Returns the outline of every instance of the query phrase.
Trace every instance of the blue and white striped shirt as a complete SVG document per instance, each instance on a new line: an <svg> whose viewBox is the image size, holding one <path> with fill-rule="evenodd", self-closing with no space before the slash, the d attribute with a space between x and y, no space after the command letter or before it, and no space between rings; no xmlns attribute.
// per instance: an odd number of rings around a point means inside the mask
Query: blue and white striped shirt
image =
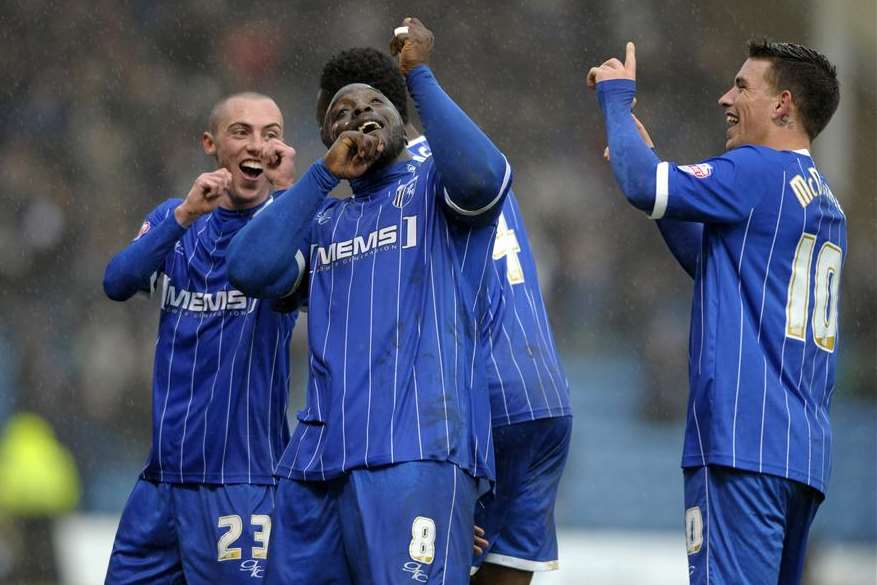
<svg viewBox="0 0 877 585"><path fill-rule="evenodd" d="M690 388L683 467L716 464L786 477L807 484L824 493L831 470L831 430L829 410L835 383L838 343L839 282L846 250L846 219L840 205L807 151L778 151L764 147L744 146L698 164L680 166L665 162L658 164L652 218L665 217L703 223L703 235L695 272L689 355Z"/></svg>

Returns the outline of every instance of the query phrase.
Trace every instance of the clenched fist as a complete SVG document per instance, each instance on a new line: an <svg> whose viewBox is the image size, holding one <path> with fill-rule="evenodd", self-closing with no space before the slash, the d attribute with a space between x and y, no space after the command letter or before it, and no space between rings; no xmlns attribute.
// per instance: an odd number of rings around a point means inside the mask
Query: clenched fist
<svg viewBox="0 0 877 585"><path fill-rule="evenodd" d="M215 209L219 204L222 196L228 193L232 182L231 172L223 168L208 173L204 173L198 176L182 204L177 207L174 212L177 222L184 227L191 225L198 217Z"/></svg>
<svg viewBox="0 0 877 585"><path fill-rule="evenodd" d="M271 138L262 149L261 159L266 177L276 190L289 188L295 182L295 158L296 152L294 148L286 144L280 138Z"/></svg>
<svg viewBox="0 0 877 585"><path fill-rule="evenodd" d="M339 178L352 179L362 176L380 156L384 149L384 143L378 138L361 132L348 130L341 133L332 145L324 158L324 163L330 172Z"/></svg>
<svg viewBox="0 0 877 585"><path fill-rule="evenodd" d="M407 33L402 33L395 35L390 44L391 55L399 55L399 66L401 73L405 75L414 68L422 64L428 64L434 44L434 35L418 18L405 18L402 23L402 27L407 27Z"/></svg>

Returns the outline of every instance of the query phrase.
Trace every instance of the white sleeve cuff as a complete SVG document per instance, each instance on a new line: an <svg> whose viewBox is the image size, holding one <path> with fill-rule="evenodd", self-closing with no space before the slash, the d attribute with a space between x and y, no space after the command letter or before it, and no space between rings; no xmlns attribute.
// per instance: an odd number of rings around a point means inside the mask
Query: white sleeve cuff
<svg viewBox="0 0 877 585"><path fill-rule="evenodd" d="M656 174L656 179L655 198L653 210L649 217L656 220L664 217L667 208L669 191L669 162L660 162L657 167Z"/></svg>
<svg viewBox="0 0 877 585"><path fill-rule="evenodd" d="M507 189L510 181L511 173L511 168L505 156L503 155L505 163L505 174L499 190L495 198L482 208L475 210L467 210L460 207L452 200L446 189L444 189L444 196L446 204L453 210L460 215L469 217L481 215L495 206Z"/></svg>
<svg viewBox="0 0 877 585"><path fill-rule="evenodd" d="M301 250L296 250L295 259L298 269L298 274L297 278L288 292L281 297L282 298L288 297L296 291L301 283L306 269L306 264L304 256Z"/></svg>

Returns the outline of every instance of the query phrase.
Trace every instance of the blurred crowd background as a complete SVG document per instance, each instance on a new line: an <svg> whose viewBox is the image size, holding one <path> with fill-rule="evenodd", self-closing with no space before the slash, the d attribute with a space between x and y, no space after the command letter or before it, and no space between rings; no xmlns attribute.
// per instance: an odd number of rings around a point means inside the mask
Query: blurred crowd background
<svg viewBox="0 0 877 585"><path fill-rule="evenodd" d="M717 102L746 56L745 42L754 35L801 42L823 50L840 68L841 109L814 148L815 158L849 217L849 249L841 287L840 368L834 400L836 473L814 533L814 543L877 542L877 142L877 99L874 60L877 55L877 19L873 0L816 1L546 0L527 2L413 2L180 0L176 2L11 0L0 3L0 301L0 436L9 442L16 415L33 412L50 425L39 432L56 437L58 458L70 453L75 468L66 480L77 496L45 509L119 512L148 452L150 435L150 382L158 304L147 300L117 304L105 299L100 286L107 259L135 235L145 213L166 197L185 196L198 173L214 168L198 145L211 105L226 93L251 89L272 95L286 115L286 140L297 149L300 172L323 153L313 114L321 65L337 51L354 46L386 47L394 26L405 16L419 16L436 34L433 68L444 87L502 148L515 168L515 186L537 255L545 298L571 383L576 409L576 438L560 502L561 522L567 526L675 530L681 527L681 474L678 469L687 391L687 343L691 282L663 247L655 227L624 201L602 156L604 133L596 100L583 81L588 68L623 52L625 40L637 41L639 100L637 110L665 159L691 163L723 151L725 121ZM23 515L13 499L0 499L0 527ZM0 464L0 494L22 469ZM298 368L291 390L294 403L301 400L303 369ZM0 540L0 581L13 556ZM295 352L304 352L304 327L299 327Z"/></svg>

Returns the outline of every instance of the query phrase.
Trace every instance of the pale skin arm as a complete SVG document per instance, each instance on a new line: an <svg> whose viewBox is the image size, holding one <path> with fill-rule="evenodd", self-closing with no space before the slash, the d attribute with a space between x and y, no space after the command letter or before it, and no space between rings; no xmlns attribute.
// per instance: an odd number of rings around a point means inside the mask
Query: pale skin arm
<svg viewBox="0 0 877 585"><path fill-rule="evenodd" d="M219 205L222 195L227 193L232 181L232 175L227 169L222 168L211 172L202 174L197 177L190 191L183 202L174 210L175 218L179 225L187 228L199 217L214 210Z"/></svg>

